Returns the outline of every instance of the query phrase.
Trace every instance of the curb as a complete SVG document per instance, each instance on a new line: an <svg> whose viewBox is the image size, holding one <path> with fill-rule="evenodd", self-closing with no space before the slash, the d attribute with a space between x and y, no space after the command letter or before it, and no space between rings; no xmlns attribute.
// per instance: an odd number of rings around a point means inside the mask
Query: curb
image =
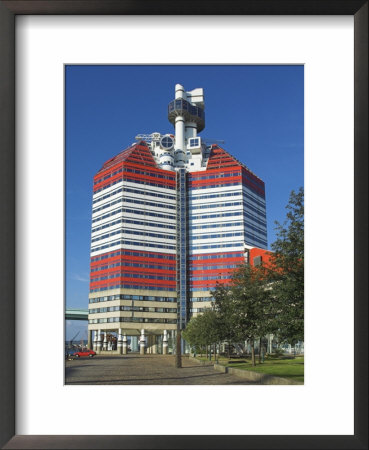
<svg viewBox="0 0 369 450"><path fill-rule="evenodd" d="M259 384L268 385L303 385L303 383L289 379L262 373L251 371L234 368L228 368L227 373L232 374L250 381L258 382Z"/></svg>
<svg viewBox="0 0 369 450"><path fill-rule="evenodd" d="M266 385L298 385L303 386L305 383L281 377L266 374L257 372L240 369L229 367L224 366L220 364L213 364L213 369L218 372L231 374L247 380L255 382L259 384ZM191 356L188 358L192 361L204 365L210 362L208 361L201 361Z"/></svg>
<svg viewBox="0 0 369 450"><path fill-rule="evenodd" d="M206 361L199 360L196 358L192 356L189 356L189 360L193 362L195 362L202 365L212 365L213 363L212 361L204 360Z"/></svg>

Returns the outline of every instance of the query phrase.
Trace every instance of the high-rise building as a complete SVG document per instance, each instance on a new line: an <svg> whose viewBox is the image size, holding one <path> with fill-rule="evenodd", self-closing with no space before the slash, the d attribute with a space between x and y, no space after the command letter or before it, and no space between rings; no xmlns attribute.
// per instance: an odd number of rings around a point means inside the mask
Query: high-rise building
<svg viewBox="0 0 369 450"><path fill-rule="evenodd" d="M125 353L129 344L132 350L166 353L178 325L182 330L190 318L211 305L211 290L218 283L227 283L232 270L245 261L258 262L263 254L259 249L267 249L266 208L264 182L242 163L216 143L211 144L198 135L205 127L204 99L203 88L187 92L178 83L175 88L175 99L168 105L168 119L175 127L174 134L154 133L136 136L136 142L105 163L94 177L91 246L91 266L89 308L89 340L97 351L115 349Z"/></svg>

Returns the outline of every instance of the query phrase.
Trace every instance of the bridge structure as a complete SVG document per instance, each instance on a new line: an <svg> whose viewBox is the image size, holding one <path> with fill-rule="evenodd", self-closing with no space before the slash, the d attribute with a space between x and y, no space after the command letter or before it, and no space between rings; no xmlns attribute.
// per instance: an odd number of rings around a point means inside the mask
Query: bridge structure
<svg viewBox="0 0 369 450"><path fill-rule="evenodd" d="M66 308L65 313L65 319L68 320L83 320L87 321L88 319L88 309L72 308Z"/></svg>

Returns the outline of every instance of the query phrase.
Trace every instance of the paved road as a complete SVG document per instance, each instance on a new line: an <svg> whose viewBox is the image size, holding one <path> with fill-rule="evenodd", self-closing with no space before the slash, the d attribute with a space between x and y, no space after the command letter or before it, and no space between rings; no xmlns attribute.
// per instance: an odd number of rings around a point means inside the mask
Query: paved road
<svg viewBox="0 0 369 450"><path fill-rule="evenodd" d="M66 361L65 383L76 385L88 384L147 385L224 385L228 384L233 385L253 384L233 375L216 372L211 365L202 365L196 362L190 360L186 357L182 357L182 369L177 369L174 365L174 356L170 355L148 355L130 354L123 356L106 356L98 355L93 358L82 358L69 361Z"/></svg>

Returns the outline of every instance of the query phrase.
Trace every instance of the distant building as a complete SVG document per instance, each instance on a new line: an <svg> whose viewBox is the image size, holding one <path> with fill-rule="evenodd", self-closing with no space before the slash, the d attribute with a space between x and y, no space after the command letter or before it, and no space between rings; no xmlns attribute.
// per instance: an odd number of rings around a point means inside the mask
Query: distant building
<svg viewBox="0 0 369 450"><path fill-rule="evenodd" d="M204 97L202 88L186 92L182 86L177 84L175 90L175 99L168 105L168 118L175 128L175 133L163 135L157 132L136 137L137 142L106 162L94 177L91 246L91 266L89 308L89 343L98 351L108 349L110 337L116 333L118 352L125 352L129 343L131 349L152 352L166 352L178 326L183 329L190 318L212 304L211 290L218 282L227 284L231 271L246 260L252 264L259 263L267 247L266 208L264 182L242 163L217 144L209 144L197 134L205 128Z"/></svg>

